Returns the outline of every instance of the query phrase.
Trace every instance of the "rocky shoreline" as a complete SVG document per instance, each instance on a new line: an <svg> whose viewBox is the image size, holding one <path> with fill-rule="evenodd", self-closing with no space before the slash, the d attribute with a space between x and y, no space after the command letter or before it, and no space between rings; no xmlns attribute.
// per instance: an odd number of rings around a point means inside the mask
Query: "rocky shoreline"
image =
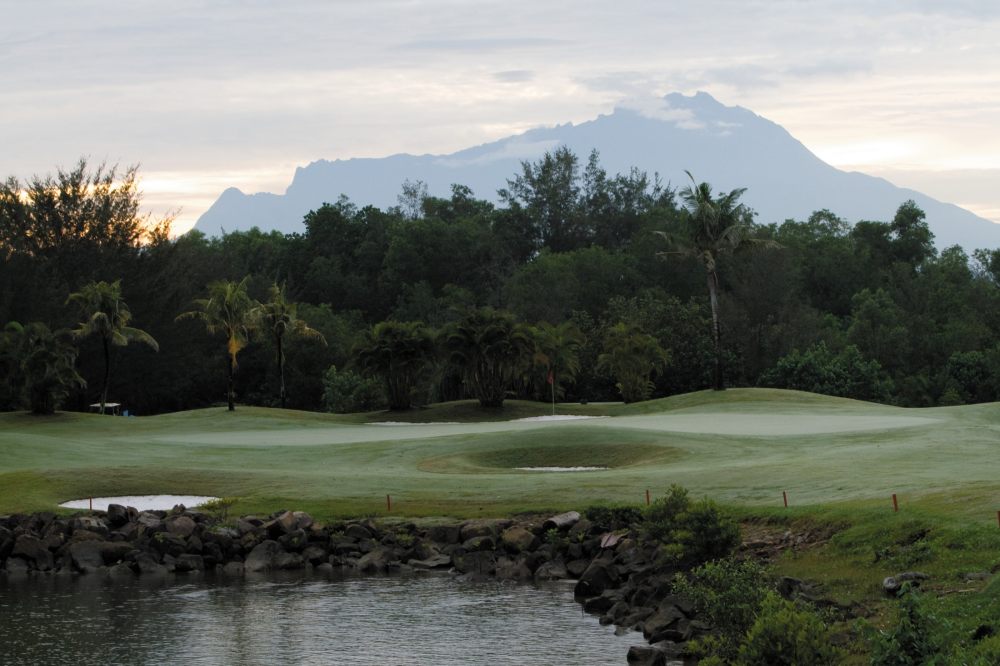
<svg viewBox="0 0 1000 666"><path fill-rule="evenodd" d="M656 544L644 543L637 526L598 525L574 511L553 516L532 516L515 519L478 519L426 525L403 522L389 524L366 520L333 521L322 525L303 512L283 511L265 517L245 516L230 522L180 505L169 511L140 511L113 504L105 511L91 511L64 518L51 513L0 516L0 575L19 576L87 574L117 579L203 572L235 577L258 572L311 569L318 572L353 571L366 574L437 570L465 577L518 581L575 580L574 596L586 612L600 616L601 623L641 631L648 644L635 646L628 652L628 664L662 664L683 654L685 641L712 629L697 618L690 602L672 593L671 582L677 570L657 564Z"/></svg>

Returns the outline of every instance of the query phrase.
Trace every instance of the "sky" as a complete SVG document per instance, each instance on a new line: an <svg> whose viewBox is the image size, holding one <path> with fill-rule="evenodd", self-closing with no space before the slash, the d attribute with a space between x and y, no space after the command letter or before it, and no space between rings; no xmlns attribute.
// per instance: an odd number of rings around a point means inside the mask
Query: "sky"
<svg viewBox="0 0 1000 666"><path fill-rule="evenodd" d="M779 124L831 165L887 178L1000 223L1000 4L993 0L705 0L681 3L670 0L517 0L197 1L0 0L0 177L26 178L73 166L81 156L95 163L139 165L145 207L156 216L176 212L175 232L189 229L225 188L283 193L297 168L318 159L452 152L538 127L589 120L616 107L650 109L665 93L706 91L725 104L743 106Z"/></svg>

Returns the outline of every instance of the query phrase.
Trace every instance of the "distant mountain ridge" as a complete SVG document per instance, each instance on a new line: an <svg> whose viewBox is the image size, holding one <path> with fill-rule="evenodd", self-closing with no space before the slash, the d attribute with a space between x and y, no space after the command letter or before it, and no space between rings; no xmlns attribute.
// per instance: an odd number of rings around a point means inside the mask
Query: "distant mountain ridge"
<svg viewBox="0 0 1000 666"><path fill-rule="evenodd" d="M913 199L925 212L939 248L960 244L967 250L1000 247L1000 226L957 206L863 173L840 171L819 159L782 127L740 106L725 106L704 92L689 96L670 94L663 98L663 107L647 113L621 108L590 121L537 129L447 155L407 155L314 162L298 169L284 194L247 194L229 187L198 221L195 228L211 236L256 227L288 233L303 231L302 216L326 202L334 202L344 193L357 205L395 206L404 180L425 182L431 195L448 197L453 182L469 186L477 197L497 201L497 193L519 171L521 161L535 159L563 144L584 160L593 148L599 150L602 166L611 174L637 167L675 186L687 184L686 169L699 181L709 182L716 191L747 187L743 200L757 212L761 223L807 218L813 211L826 208L852 223L861 220L889 221L902 201Z"/></svg>

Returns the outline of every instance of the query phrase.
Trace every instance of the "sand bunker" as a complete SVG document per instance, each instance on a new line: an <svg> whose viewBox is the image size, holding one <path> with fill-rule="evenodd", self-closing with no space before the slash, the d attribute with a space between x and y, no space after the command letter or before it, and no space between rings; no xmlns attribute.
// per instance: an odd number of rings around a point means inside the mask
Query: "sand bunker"
<svg viewBox="0 0 1000 666"><path fill-rule="evenodd" d="M604 466L588 466L566 467L548 466L546 467L518 467L514 469L525 471L550 472L572 472L595 471L601 471L609 469Z"/></svg>
<svg viewBox="0 0 1000 666"><path fill-rule="evenodd" d="M139 496L98 497L74 500L62 503L59 507L74 509L89 509L92 504L94 510L106 510L109 504L116 504L133 507L140 511L157 510L169 510L179 503L190 509L219 498L204 496L167 495L148 495Z"/></svg>
<svg viewBox="0 0 1000 666"><path fill-rule="evenodd" d="M937 419L910 416L878 415L798 414L692 413L688 414L665 414L631 417L622 417L611 420L607 425L686 433L731 435L736 436L787 436L872 431L924 426L938 423Z"/></svg>
<svg viewBox="0 0 1000 666"><path fill-rule="evenodd" d="M536 422L559 421L579 420L603 418L608 418L601 416L575 415L547 415L543 416L529 417L511 420L511 422Z"/></svg>

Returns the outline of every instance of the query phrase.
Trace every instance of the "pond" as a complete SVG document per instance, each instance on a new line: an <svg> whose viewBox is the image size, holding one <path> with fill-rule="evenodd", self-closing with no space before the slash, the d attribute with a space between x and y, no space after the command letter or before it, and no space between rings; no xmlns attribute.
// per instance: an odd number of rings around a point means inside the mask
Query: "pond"
<svg viewBox="0 0 1000 666"><path fill-rule="evenodd" d="M628 646L644 642L640 633L617 636L612 627L604 627L572 601L572 587L566 583L540 586L494 582L467 582L439 574L341 578L302 574L229 580L215 576L112 581L100 576L52 576L17 579L0 577L0 660L5 664L232 664L496 664L541 665L546 664L625 665Z"/></svg>

